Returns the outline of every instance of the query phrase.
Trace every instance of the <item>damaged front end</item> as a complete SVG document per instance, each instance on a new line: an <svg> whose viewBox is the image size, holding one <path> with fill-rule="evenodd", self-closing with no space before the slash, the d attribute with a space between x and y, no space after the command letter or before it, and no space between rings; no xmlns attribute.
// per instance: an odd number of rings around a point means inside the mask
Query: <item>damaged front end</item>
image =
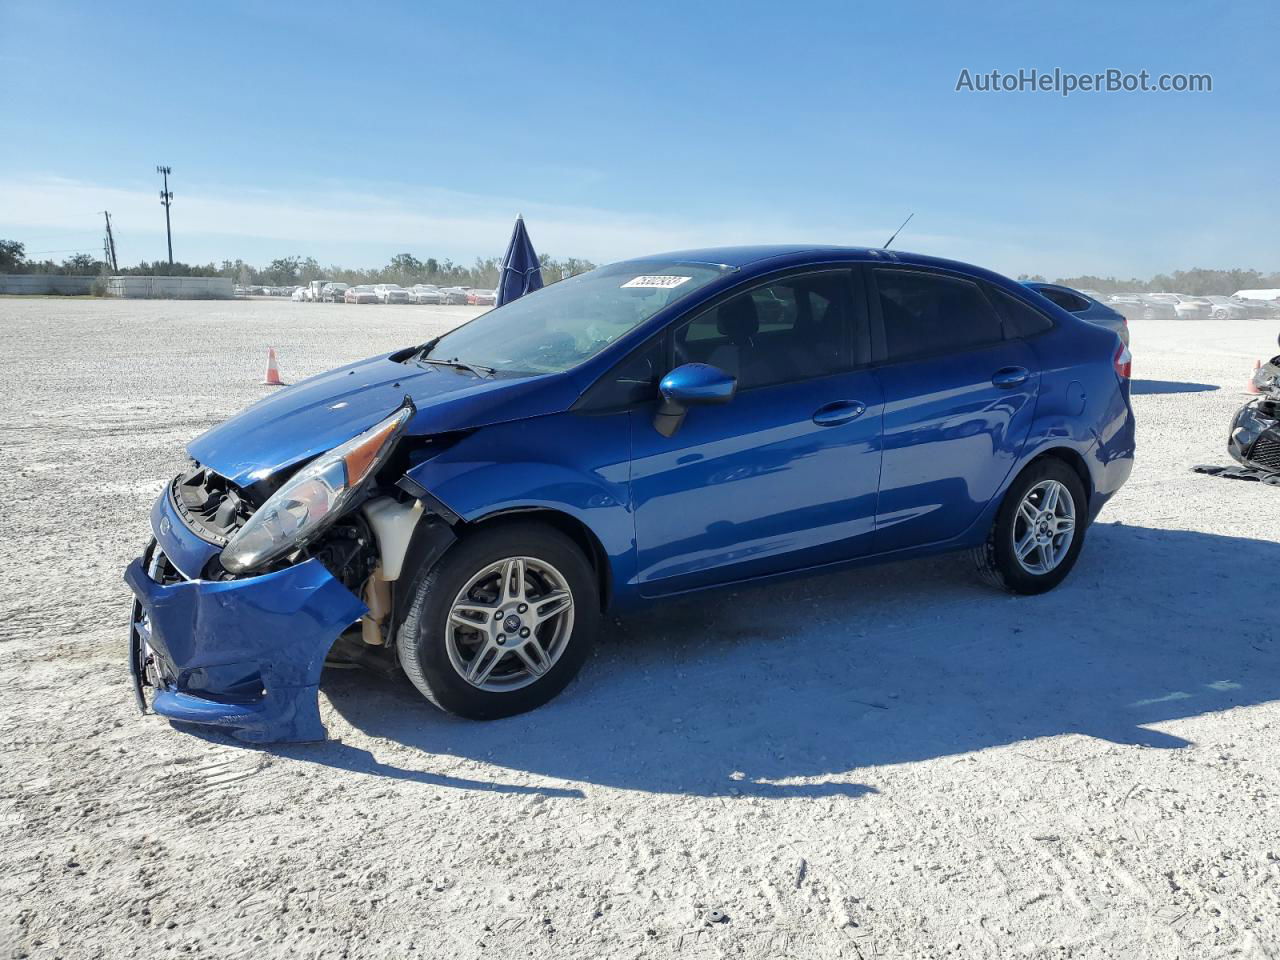
<svg viewBox="0 0 1280 960"><path fill-rule="evenodd" d="M1233 459L1249 470L1266 475L1280 475L1280 356L1276 356L1257 371L1253 380L1255 387L1263 392L1263 396L1251 401L1239 410L1233 419L1228 438L1228 450Z"/></svg>
<svg viewBox="0 0 1280 960"><path fill-rule="evenodd" d="M242 740L258 743L325 739L316 696L326 657L341 635L362 647L386 649L393 628L393 587L418 528L430 528L430 539L440 551L453 539L448 527L433 517L421 524L423 502L379 480L379 475L401 476L403 465L391 457L414 407L408 400L391 417L282 478L269 475L244 488L202 466L174 480L159 498L150 514L154 541L124 572L134 598L129 630L129 664L138 706L179 722L217 727Z"/></svg>

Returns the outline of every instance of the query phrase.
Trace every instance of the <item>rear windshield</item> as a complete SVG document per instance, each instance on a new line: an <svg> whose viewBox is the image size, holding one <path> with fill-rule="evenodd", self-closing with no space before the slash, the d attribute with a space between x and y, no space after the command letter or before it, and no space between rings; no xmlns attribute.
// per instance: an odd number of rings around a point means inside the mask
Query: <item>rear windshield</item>
<svg viewBox="0 0 1280 960"><path fill-rule="evenodd" d="M561 372L582 363L668 306L735 268L718 265L652 260L620 262L561 281L488 312L439 339L427 356L490 367L500 372L533 374ZM492 295L492 291L474 291L480 295Z"/></svg>

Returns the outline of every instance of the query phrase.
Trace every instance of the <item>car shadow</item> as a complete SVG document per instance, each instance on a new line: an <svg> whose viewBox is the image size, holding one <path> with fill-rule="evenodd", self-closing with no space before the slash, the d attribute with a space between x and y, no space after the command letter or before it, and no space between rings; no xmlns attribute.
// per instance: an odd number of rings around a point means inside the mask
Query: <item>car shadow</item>
<svg viewBox="0 0 1280 960"><path fill-rule="evenodd" d="M1218 385L1191 382L1133 379L1130 384L1132 394L1136 395L1159 394L1175 394L1216 391L1220 389Z"/></svg>
<svg viewBox="0 0 1280 960"><path fill-rule="evenodd" d="M813 796L865 794L874 768L1010 745L1040 737L1074 735L1073 756L1086 756L1099 743L1178 750L1190 741L1160 727L1164 722L1280 698L1280 632L1251 572L1280 567L1280 545L1268 541L1105 523L1093 525L1078 567L1059 589L1039 597L1012 597L979 585L961 556L912 561L673 601L611 624L581 678L550 704L528 714L489 723L462 722L431 707L408 683L350 670L325 674L331 732L342 738L342 724L423 753L425 766L453 767L456 757L540 777L644 791L701 795ZM356 746L332 742L273 749L290 756L340 768L461 788L580 795L578 790L475 781L387 767Z"/></svg>

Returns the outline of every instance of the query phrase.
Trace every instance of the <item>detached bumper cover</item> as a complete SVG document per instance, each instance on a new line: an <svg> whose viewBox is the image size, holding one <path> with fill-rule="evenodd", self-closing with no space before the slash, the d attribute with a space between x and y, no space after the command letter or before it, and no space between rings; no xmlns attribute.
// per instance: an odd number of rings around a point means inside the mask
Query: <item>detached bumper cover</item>
<svg viewBox="0 0 1280 960"><path fill-rule="evenodd" d="M218 727L249 743L320 740L326 736L319 716L317 694L325 657L337 635L367 612L367 607L315 559L277 572L228 582L177 578L174 582L158 583L139 557L127 567L124 578L136 598L130 629L130 666L140 703L145 709L144 682L156 686L152 709L172 720ZM158 531L161 550L167 541L195 536L172 525ZM152 519L164 518L169 511L159 505Z"/></svg>
<svg viewBox="0 0 1280 960"><path fill-rule="evenodd" d="M1280 473L1280 401L1270 398L1262 398L1247 404L1238 411L1231 425L1228 440L1228 452L1238 462L1247 467L1267 473Z"/></svg>

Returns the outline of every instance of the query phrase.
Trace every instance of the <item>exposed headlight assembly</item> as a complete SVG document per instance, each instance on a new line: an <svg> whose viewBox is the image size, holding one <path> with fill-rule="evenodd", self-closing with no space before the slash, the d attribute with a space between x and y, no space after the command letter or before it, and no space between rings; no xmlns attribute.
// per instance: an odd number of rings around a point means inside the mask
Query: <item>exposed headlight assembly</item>
<svg viewBox="0 0 1280 960"><path fill-rule="evenodd" d="M1273 360L1259 367L1253 374L1251 378L1252 385L1259 390L1266 391L1280 386L1280 369Z"/></svg>
<svg viewBox="0 0 1280 960"><path fill-rule="evenodd" d="M415 409L407 399L405 405L390 416L358 436L320 456L288 480L256 511L228 543L221 556L222 567L232 572L243 573L255 569L312 539L342 514L362 485L385 460Z"/></svg>

